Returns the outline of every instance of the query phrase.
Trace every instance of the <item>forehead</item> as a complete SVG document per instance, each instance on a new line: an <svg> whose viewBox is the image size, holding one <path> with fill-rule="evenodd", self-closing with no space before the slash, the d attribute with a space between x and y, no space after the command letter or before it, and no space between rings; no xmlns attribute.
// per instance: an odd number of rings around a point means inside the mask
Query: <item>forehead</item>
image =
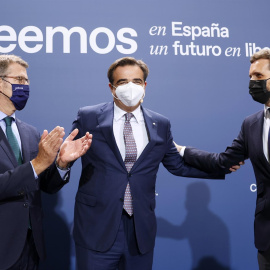
<svg viewBox="0 0 270 270"><path fill-rule="evenodd" d="M116 81L120 79L124 79L131 80L137 78L139 78L143 80L144 76L143 72L139 66L135 65L128 65L124 66L118 66L115 70L113 74L114 81Z"/></svg>
<svg viewBox="0 0 270 270"><path fill-rule="evenodd" d="M258 60L257 60L251 64L249 73L251 74L255 72L266 73L266 72L270 72L270 64L269 59L260 59Z"/></svg>
<svg viewBox="0 0 270 270"><path fill-rule="evenodd" d="M17 63L11 63L8 67L6 71L6 75L22 76L26 77L27 73L26 68L21 65Z"/></svg>

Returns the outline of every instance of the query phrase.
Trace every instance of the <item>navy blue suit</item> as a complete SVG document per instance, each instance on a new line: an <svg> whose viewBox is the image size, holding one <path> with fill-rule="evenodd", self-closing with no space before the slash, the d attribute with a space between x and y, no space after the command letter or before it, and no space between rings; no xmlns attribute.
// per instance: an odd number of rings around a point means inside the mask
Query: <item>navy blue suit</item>
<svg viewBox="0 0 270 270"><path fill-rule="evenodd" d="M209 174L186 165L174 146L171 133L169 120L161 115L146 109L142 108L149 140L149 142L129 173L128 173L116 143L113 132L113 118L114 114L113 103L111 102L83 108L79 110L77 120L73 121L73 129L78 127L79 131L78 137L80 137L88 131L93 134L93 139L91 147L88 151L82 158L82 171L78 191L76 196L74 224L74 238L77 245L87 249L103 252L108 250L112 246L118 231L123 209L123 203L124 193L129 180L133 201L134 221L138 247L141 253L144 254L152 250L154 247L156 232L155 201L155 186L157 174L160 163L164 165L168 171L175 175L181 176L201 178L224 178L224 174L219 172L218 174Z"/></svg>
<svg viewBox="0 0 270 270"><path fill-rule="evenodd" d="M19 258L24 247L29 226L29 216L33 235L38 254L41 260L45 258L45 253L42 229L42 221L41 194L40 190L50 193L56 192L66 183L60 176L54 164L41 174L37 180L35 178L32 167L29 161L36 157L38 152L38 144L40 139L38 131L33 127L17 119L16 122L21 139L23 160L23 164L18 166L16 159L5 135L0 127L0 269L6 269L12 266Z"/></svg>
<svg viewBox="0 0 270 270"><path fill-rule="evenodd" d="M260 111L246 118L243 123L239 135L233 142L231 146L227 147L226 151L220 154L214 153L210 153L193 148L186 148L184 158L186 162L195 167L211 172L217 171L221 169L228 168L248 158L250 158L255 174L257 186L257 197L255 215L255 224L254 228L255 236L255 245L258 250L264 251L270 249L270 165L265 156L263 150L262 136L264 120L264 112Z"/></svg>

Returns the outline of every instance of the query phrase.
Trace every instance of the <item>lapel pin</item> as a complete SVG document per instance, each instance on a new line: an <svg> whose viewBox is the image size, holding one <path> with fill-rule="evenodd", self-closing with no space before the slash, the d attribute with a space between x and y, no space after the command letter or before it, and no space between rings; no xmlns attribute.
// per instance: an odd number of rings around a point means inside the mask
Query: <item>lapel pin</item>
<svg viewBox="0 0 270 270"><path fill-rule="evenodd" d="M154 127L156 124L157 123L153 123Z"/></svg>

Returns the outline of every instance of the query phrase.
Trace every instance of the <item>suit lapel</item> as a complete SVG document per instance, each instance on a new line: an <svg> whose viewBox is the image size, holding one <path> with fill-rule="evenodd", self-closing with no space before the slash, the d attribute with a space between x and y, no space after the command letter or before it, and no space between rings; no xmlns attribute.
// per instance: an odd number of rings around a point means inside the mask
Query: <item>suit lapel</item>
<svg viewBox="0 0 270 270"><path fill-rule="evenodd" d="M121 155L116 143L113 133L113 120L114 114L113 103L109 103L104 106L97 115L98 120L100 129L108 144L114 153L121 166L126 170L124 162ZM136 169L139 165L153 148L156 142L157 131L158 123L147 110L142 107L142 111L143 113L149 141L142 153L133 166L131 172Z"/></svg>
<svg viewBox="0 0 270 270"><path fill-rule="evenodd" d="M2 129L1 127L0 130L0 146L6 154L9 159L13 165L14 167L18 166L18 164L16 160L15 156L11 147L7 139L5 134Z"/></svg>
<svg viewBox="0 0 270 270"><path fill-rule="evenodd" d="M110 148L111 148L117 159L123 168L126 169L126 168L119 150L117 146L113 132L113 123L114 111L113 104L112 102L105 105L105 106L101 108L100 112L98 112L97 117L99 124L100 129L108 144Z"/></svg>
<svg viewBox="0 0 270 270"><path fill-rule="evenodd" d="M148 111L142 107L141 106L144 117L145 123L145 124L149 140L149 143L148 143L138 159L137 160L133 166L131 170L131 172L136 169L145 158L152 149L156 143L157 130L158 126L158 121L156 121Z"/></svg>
<svg viewBox="0 0 270 270"><path fill-rule="evenodd" d="M252 142L253 146L253 147L257 148L254 150L258 153L257 154L261 161L265 163L265 165L270 167L270 165L266 158L264 154L263 145L263 135L264 117L264 112L262 111L260 111L257 115L255 120L252 122L250 126Z"/></svg>
<svg viewBox="0 0 270 270"><path fill-rule="evenodd" d="M29 133L25 125L20 120L16 118L16 122L17 126L20 136L22 149L23 163L30 161L30 141L31 134L27 134Z"/></svg>

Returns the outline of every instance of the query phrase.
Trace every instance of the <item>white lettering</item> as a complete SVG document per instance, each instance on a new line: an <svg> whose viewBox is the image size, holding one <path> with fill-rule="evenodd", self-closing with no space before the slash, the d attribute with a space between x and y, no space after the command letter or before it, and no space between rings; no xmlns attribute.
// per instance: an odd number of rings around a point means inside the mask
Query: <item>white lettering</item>
<svg viewBox="0 0 270 270"><path fill-rule="evenodd" d="M137 37L137 33L134 29L130 28L121 28L117 33L117 39L121 42L125 44L131 45L129 49L126 49L122 46L124 45L116 45L117 50L121 53L124 54L131 54L135 52L136 52L137 48L137 44L133 39L127 38L123 35L126 33L130 34L131 37Z"/></svg>
<svg viewBox="0 0 270 270"><path fill-rule="evenodd" d="M11 41L15 42L17 40L17 36L15 30L11 27L6 25L2 25L1 27L0 25L0 33L3 32L8 32L9 35L3 36L0 35L0 41ZM12 44L12 43L6 47L0 46L0 53L9 53L15 49L16 48L16 44Z"/></svg>
<svg viewBox="0 0 270 270"><path fill-rule="evenodd" d="M63 43L63 53L71 53L71 35L75 33L79 34L80 53L87 53L87 48L88 42L87 33L85 29L81 27L72 27L70 30L62 26L58 26L54 28L50 26L46 27L45 33L39 28L35 26L27 26L22 29L21 30L18 35L14 29L10 26L4 25L0 25L0 53L9 53L13 51L18 44L21 50L27 53L36 53L40 51L45 44L46 48L46 53L53 53L55 44L59 40L58 36L62 37ZM92 50L97 53L102 54L106 54L112 51L115 47L121 54L132 54L136 52L138 47L136 41L132 38L138 36L136 31L131 28L123 28L119 29L116 36L119 42L116 46L116 39L114 34L110 29L103 27L98 27L91 32L89 36L89 43ZM108 38L108 42L102 47L98 45L98 40L99 35L104 35Z"/></svg>
<svg viewBox="0 0 270 270"><path fill-rule="evenodd" d="M182 31L180 30L183 28L179 27L178 26L178 25L182 25L182 22L172 22L172 36L182 36L182 33L180 32L180 33L176 31Z"/></svg>
<svg viewBox="0 0 270 270"><path fill-rule="evenodd" d="M98 27L100 28L96 28L90 35L90 37L89 39L91 48L97 53L102 54L106 54L110 52L111 52L115 45L115 38L113 33L110 29L103 27ZM96 44L97 36L101 33L103 33L107 35L108 39L108 45L104 48L102 48L98 47L97 42Z"/></svg>
<svg viewBox="0 0 270 270"><path fill-rule="evenodd" d="M43 44L37 44L33 47L32 48L27 46L26 43L27 42L43 42L43 35L40 29L34 26L26 26L28 27L24 27L20 32L18 37L18 41L20 48L24 51L28 53L36 53L41 50L41 49L43 46ZM34 32L35 36L27 36L28 31L29 32Z"/></svg>
<svg viewBox="0 0 270 270"><path fill-rule="evenodd" d="M251 184L250 187L250 191L252 192L256 192L257 190L257 185L255 184Z"/></svg>
<svg viewBox="0 0 270 270"><path fill-rule="evenodd" d="M182 26L183 22L172 22L172 36L180 36L191 37L191 38L193 42L196 38L203 37L212 37L212 38L216 37L220 38L220 37L224 38L228 38L229 36L229 32L228 28L225 27L219 28L219 24L215 23L212 23L210 27L204 26L203 27L197 26L188 26L186 25Z"/></svg>
<svg viewBox="0 0 270 270"><path fill-rule="evenodd" d="M53 53L53 38L56 33L62 33L63 37L63 53L70 53L70 38L71 34L75 33L79 33L80 37L80 52L83 53L87 53L87 34L85 30L83 28L79 27L74 27L69 30L67 28L60 26L54 28L50 27L46 27L46 53Z"/></svg>
<svg viewBox="0 0 270 270"><path fill-rule="evenodd" d="M173 45L172 46L174 49L174 54L177 55L185 55L190 56L188 55L197 56L207 56L211 55L216 56L220 56L222 52L222 50L219 46L203 45L195 45L194 42L192 42L188 45L184 45L180 44L180 41L175 41Z"/></svg>

